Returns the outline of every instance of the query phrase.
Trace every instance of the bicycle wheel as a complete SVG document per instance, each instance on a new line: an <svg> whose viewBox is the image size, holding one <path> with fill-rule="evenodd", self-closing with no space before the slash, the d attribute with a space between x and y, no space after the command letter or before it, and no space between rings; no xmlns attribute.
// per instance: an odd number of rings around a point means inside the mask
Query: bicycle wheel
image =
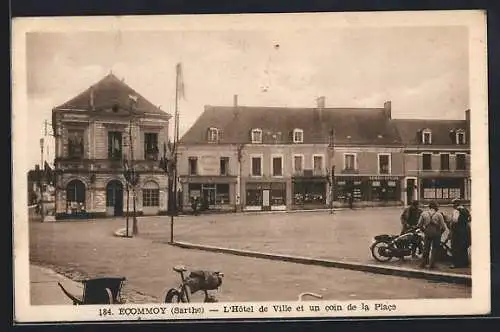
<svg viewBox="0 0 500 332"><path fill-rule="evenodd" d="M183 302L183 303L187 302L185 298L180 291L174 288L172 288L166 294L164 303L179 303Z"/></svg>

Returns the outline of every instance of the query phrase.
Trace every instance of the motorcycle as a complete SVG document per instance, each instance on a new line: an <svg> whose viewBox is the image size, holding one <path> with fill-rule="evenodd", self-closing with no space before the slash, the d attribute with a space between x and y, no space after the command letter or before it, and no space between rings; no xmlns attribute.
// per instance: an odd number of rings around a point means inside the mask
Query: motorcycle
<svg viewBox="0 0 500 332"><path fill-rule="evenodd" d="M395 235L383 234L375 236L372 244L369 248L374 259L380 262L387 262L394 258L404 259L408 256L417 257L422 257L423 253L423 240L424 236L422 230L418 228L413 228L400 235Z"/></svg>

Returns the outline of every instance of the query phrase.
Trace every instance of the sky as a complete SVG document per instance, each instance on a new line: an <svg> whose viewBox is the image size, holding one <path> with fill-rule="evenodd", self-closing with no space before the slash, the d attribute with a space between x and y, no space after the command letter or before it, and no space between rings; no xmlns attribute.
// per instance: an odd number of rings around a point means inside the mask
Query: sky
<svg viewBox="0 0 500 332"><path fill-rule="evenodd" d="M40 162L39 140L43 133L43 120L51 121L51 109L69 100L111 72L154 104L173 115L175 96L175 65L182 62L185 98L179 102L181 136L191 126L207 105L233 105L233 95L238 94L238 104L249 106L271 106L314 107L318 96L326 96L326 107L383 107L384 101L392 100L392 118L417 118L464 119L464 112L469 106L469 81L468 36L466 27L438 27L407 27L300 29L285 32L268 30L171 31L71 32L30 32L26 39L28 106L31 132L28 143L29 164L33 165ZM52 140L48 136L44 159L54 159Z"/></svg>

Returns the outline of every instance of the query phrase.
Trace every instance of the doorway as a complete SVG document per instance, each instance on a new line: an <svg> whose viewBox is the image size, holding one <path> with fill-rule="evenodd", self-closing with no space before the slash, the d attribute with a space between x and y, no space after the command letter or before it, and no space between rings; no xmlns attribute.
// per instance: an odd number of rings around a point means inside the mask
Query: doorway
<svg viewBox="0 0 500 332"><path fill-rule="evenodd" d="M418 199L417 194L417 190L416 179L414 178L407 178L406 183L406 205L410 204L413 201Z"/></svg>
<svg viewBox="0 0 500 332"><path fill-rule="evenodd" d="M123 186L121 182L117 180L112 180L107 184L106 191L106 195L107 211L108 215L119 216L123 216Z"/></svg>

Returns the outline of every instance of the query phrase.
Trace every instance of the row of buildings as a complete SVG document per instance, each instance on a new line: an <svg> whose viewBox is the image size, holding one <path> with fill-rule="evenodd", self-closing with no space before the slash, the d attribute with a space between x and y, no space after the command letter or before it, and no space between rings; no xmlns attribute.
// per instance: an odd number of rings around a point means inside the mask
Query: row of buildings
<svg viewBox="0 0 500 332"><path fill-rule="evenodd" d="M208 209L232 211L247 210L278 210L324 208L346 204L346 195L352 195L355 204L368 206L405 204L414 199L448 201L453 198L470 199L470 146L469 142L470 114L466 111L464 120L421 120L393 119L390 100L379 108L327 108L322 96L312 108L259 107L240 106L235 95L233 106L206 106L202 114L182 137L178 151L178 193L185 211L191 210L191 201L196 198ZM83 211L95 216L120 215L124 213L127 197L122 160L132 160L139 175L136 204L139 214L161 214L167 212L168 178L159 163L162 147L168 140L168 127L171 116L152 104L114 75L110 74L71 100L53 109L53 128L56 146L56 218L64 218Z"/></svg>

